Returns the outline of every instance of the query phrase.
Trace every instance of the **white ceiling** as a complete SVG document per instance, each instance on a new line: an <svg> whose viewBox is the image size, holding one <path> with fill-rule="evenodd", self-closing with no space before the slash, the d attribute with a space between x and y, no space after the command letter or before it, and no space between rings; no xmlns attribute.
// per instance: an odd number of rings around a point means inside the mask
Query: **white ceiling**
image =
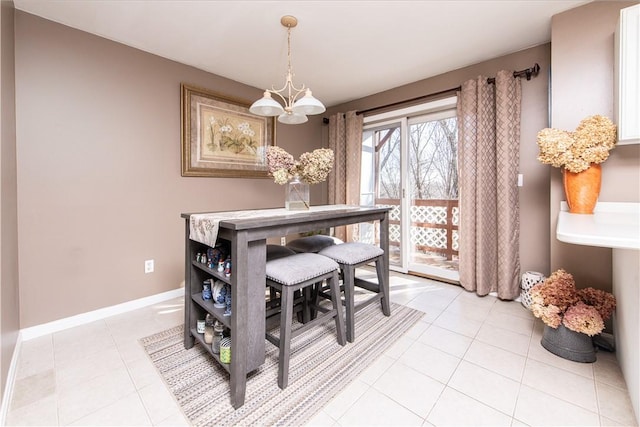
<svg viewBox="0 0 640 427"><path fill-rule="evenodd" d="M262 89L283 86L286 69L286 29L279 23L282 15L292 15L298 18L298 26L292 30L292 63L295 85L304 84L312 89L315 96L329 106L335 105L547 42L550 38L551 16L589 2L576 0L363 1L289 1L139 0L14 0L15 8Z"/></svg>

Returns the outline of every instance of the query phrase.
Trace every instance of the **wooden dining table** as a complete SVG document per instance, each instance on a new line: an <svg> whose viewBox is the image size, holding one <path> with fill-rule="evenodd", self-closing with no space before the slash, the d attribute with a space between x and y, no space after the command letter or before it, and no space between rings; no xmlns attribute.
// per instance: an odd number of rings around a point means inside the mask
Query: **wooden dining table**
<svg viewBox="0 0 640 427"><path fill-rule="evenodd" d="M229 244L232 263L232 273L228 280L231 287L231 317L227 320L231 334L231 362L226 368L230 375L230 400L234 408L240 408L245 402L247 375L265 362L265 272L267 239L328 229L346 225L371 222L379 223L379 238L377 243L384 251L384 275L389 276L389 208L346 205L313 206L307 211L288 211L284 209L267 209L248 211L230 211L198 213L184 213L180 216L185 219L185 328L184 344L187 349L194 345L194 327L200 313L193 295L202 290L202 273L194 261L196 255L204 246L202 235L206 235L210 228L200 227L200 236L194 236L194 227L199 220L215 221L217 236L206 236L209 244L223 238Z"/></svg>

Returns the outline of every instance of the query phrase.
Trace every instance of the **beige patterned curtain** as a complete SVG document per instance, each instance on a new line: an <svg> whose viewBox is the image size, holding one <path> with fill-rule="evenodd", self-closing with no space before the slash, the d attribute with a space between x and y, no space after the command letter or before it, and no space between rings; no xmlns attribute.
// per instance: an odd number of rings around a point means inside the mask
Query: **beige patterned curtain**
<svg viewBox="0 0 640 427"><path fill-rule="evenodd" d="M521 110L521 87L519 78L514 78L512 71L500 71L496 76L495 85L487 83L487 78L482 76L464 83L458 95L458 121L460 232L459 265L460 283L466 289L483 296L496 291L499 298L508 300L516 298L519 294L520 261L519 256L519 206L517 180L519 164L520 120Z"/></svg>
<svg viewBox="0 0 640 427"><path fill-rule="evenodd" d="M329 148L334 151L335 159L334 167L328 178L328 204L360 204L360 180L362 137L363 117L352 111L345 114L339 113L331 115L329 119ZM335 236L345 241L353 241L355 226L337 227L334 232Z"/></svg>

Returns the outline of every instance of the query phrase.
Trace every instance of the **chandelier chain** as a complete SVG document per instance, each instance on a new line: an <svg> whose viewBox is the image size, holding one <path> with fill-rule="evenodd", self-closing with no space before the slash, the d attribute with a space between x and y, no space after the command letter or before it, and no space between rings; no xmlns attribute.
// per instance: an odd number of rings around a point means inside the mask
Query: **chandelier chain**
<svg viewBox="0 0 640 427"><path fill-rule="evenodd" d="M307 89L303 83L298 89L293 82L293 75L291 61L291 32L292 26L287 25L287 68L287 74L285 77L285 83L280 89L276 89L274 84L270 90L268 91L281 98L284 103L284 107L285 111L290 111L294 102ZM287 98L282 93L286 90Z"/></svg>

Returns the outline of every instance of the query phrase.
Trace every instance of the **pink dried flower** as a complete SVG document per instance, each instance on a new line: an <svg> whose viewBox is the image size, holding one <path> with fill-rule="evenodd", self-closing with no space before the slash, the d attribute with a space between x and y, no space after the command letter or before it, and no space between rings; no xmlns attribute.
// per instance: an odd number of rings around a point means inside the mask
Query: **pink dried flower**
<svg viewBox="0 0 640 427"><path fill-rule="evenodd" d="M573 276L561 268L551 274L545 281L536 285L531 289L531 293L539 294L542 299L541 303L545 305L553 305L559 308L562 312L579 300L578 297Z"/></svg>
<svg viewBox="0 0 640 427"><path fill-rule="evenodd" d="M610 317L616 305L615 297L611 293L593 288L576 289L573 276L564 270L560 269L551 274L544 282L536 284L529 291L532 301L530 308L535 317L539 318L547 325L556 329L561 323L571 330L592 336L600 333L604 328L604 321Z"/></svg>
<svg viewBox="0 0 640 427"><path fill-rule="evenodd" d="M600 315L603 321L605 321L609 319L613 311L616 307L616 299L611 293L590 287L577 290L580 299L586 304L594 307Z"/></svg>
<svg viewBox="0 0 640 427"><path fill-rule="evenodd" d="M604 322L597 310L593 307L582 302L579 302L568 308L564 314L563 323L564 326L573 331L586 334L592 336L599 334L604 328Z"/></svg>
<svg viewBox="0 0 640 427"><path fill-rule="evenodd" d="M531 308L534 315L539 318L547 325L555 329L561 324L562 320L560 309L557 307L552 305L546 306L536 304L532 304Z"/></svg>
<svg viewBox="0 0 640 427"><path fill-rule="evenodd" d="M269 146L267 149L266 156L269 174L274 178L275 182L281 185L285 184L289 178L289 171L295 167L295 161L292 155L291 155L282 148L275 146Z"/></svg>

